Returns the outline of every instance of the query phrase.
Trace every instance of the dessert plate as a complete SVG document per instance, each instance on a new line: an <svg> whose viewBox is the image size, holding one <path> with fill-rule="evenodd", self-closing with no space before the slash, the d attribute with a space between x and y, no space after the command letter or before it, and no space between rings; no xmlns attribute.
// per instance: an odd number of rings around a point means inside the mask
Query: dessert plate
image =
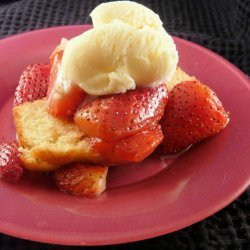
<svg viewBox="0 0 250 250"><path fill-rule="evenodd" d="M160 157L156 155L137 165L130 165L111 169L108 178L108 189L103 195L95 199L79 198L59 192L53 184L51 177L45 174L28 174L19 182L15 184L0 181L0 231L13 236L36 241L69 245L100 245L130 242L149 238L169 233L190 225L211 215L226 206L240 195L248 186L250 182L250 170L249 166L250 158L250 113L247 109L250 105L250 83L246 76L230 63L214 53L193 43L174 37L179 52L180 66L191 75L195 76L215 90L226 108L231 114L231 120L229 126L221 133L193 147L178 157ZM0 141L11 140L15 139L15 131L11 113L14 91L21 73L28 64L42 62L47 62L50 54L62 37L70 38L92 28L88 25L51 28L30 32L8 38L0 41L0 82L1 86L0 95Z"/></svg>

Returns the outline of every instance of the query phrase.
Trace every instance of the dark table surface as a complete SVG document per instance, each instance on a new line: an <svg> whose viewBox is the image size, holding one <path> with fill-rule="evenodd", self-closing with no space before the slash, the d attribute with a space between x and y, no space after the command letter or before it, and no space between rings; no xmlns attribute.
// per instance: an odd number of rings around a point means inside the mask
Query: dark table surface
<svg viewBox="0 0 250 250"><path fill-rule="evenodd" d="M146 0L144 1L137 1L147 6L160 15L165 27L169 33L197 43L223 56L239 68L249 76L250 74L250 0ZM250 249L250 191L248 188L238 199L228 206L214 215L198 223L177 232L147 240L138 242L114 246L94 247L90 247L92 249ZM0 0L0 38L2 38L27 31L54 26L91 23L89 15L90 11L102 1L95 0L91 1L83 0L19 0L14 1ZM34 242L15 238L4 234L0 234L0 248L5 250L34 249L81 249L89 247L75 247L52 245Z"/></svg>

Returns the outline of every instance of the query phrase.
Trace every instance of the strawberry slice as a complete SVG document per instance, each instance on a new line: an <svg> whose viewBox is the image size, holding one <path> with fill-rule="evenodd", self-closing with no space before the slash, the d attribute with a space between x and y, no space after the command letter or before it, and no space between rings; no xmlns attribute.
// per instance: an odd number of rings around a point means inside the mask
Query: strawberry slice
<svg viewBox="0 0 250 250"><path fill-rule="evenodd" d="M158 145L162 142L163 136L160 125L154 127L144 131L142 131L136 134L122 139L118 141L112 142L108 142L98 138L92 138L92 145L93 149L97 151L102 157L102 162L110 165L119 164L123 164L133 162L140 162L152 153Z"/></svg>
<svg viewBox="0 0 250 250"><path fill-rule="evenodd" d="M52 115L59 118L66 118L74 115L76 110L87 94L79 87L75 84L70 81L63 79L61 69L61 63L63 54L63 50L66 44L60 44L55 50L52 54L50 60L51 66L51 70L49 82L49 86L47 96L47 111Z"/></svg>
<svg viewBox="0 0 250 250"><path fill-rule="evenodd" d="M108 167L102 166L97 166L85 165L82 163L73 163L58 169L54 174L54 179L57 186L60 190L65 192L79 196L84 196L91 197L100 195L106 188L106 180L108 169Z"/></svg>
<svg viewBox="0 0 250 250"><path fill-rule="evenodd" d="M197 81L185 81L175 86L169 94L168 104L165 110L163 118L161 121L162 130L164 135L163 146L163 151L168 154L177 152L188 147L193 144L198 142L206 138L216 134L226 127L229 121L229 116L223 107L222 104L214 92L207 86Z"/></svg>
<svg viewBox="0 0 250 250"><path fill-rule="evenodd" d="M46 96L48 87L48 83L50 71L50 66L47 64L32 64L34 65L29 65L23 72L20 78L19 83L16 89L15 94L14 102L14 106L19 105L25 102L31 102L42 98Z"/></svg>
<svg viewBox="0 0 250 250"><path fill-rule="evenodd" d="M146 129L148 127L155 126L161 118L164 112L164 109L167 102L167 88L164 83L153 88L138 88L134 90L130 90L123 94L119 94L100 97L82 106L76 113L74 119L77 126L88 136L101 138L107 141L116 141L135 134Z"/></svg>
<svg viewBox="0 0 250 250"><path fill-rule="evenodd" d="M62 38L60 44L56 47L52 53L49 58L50 60L50 65L52 66L55 61L56 63L56 60L54 60L55 56L58 56L58 53L61 57L63 54L63 52L67 44L68 40L64 38Z"/></svg>
<svg viewBox="0 0 250 250"><path fill-rule="evenodd" d="M23 170L21 162L19 158L18 146L17 142L5 142L0 144L0 178L3 178L4 180L11 181L15 181L19 180L22 176L23 172Z"/></svg>

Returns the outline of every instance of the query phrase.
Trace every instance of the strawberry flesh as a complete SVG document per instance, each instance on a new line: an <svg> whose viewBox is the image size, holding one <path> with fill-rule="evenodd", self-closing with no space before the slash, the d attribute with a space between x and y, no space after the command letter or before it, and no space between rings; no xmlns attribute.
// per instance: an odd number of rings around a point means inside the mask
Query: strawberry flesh
<svg viewBox="0 0 250 250"><path fill-rule="evenodd" d="M49 85L47 95L47 112L55 117L62 118L67 118L74 115L78 107L85 98L87 94L79 87L74 83L69 81L65 81L62 77L61 70L61 62L63 54L63 48L58 47L53 53L50 59L51 69L49 81Z"/></svg>
<svg viewBox="0 0 250 250"><path fill-rule="evenodd" d="M25 102L31 102L42 98L46 96L48 87L48 83L50 71L50 66L47 64L32 64L34 65L29 65L23 72L21 76L17 87L15 92L14 105L14 106L19 105Z"/></svg>
<svg viewBox="0 0 250 250"><path fill-rule="evenodd" d="M163 152L167 154L178 152L190 146L191 145L216 134L226 127L229 121L229 116L222 105L222 104L214 92L207 86L197 81L185 81L175 86L169 94L168 104L165 110L164 116L160 123L161 123L164 139L162 145Z"/></svg>
<svg viewBox="0 0 250 250"><path fill-rule="evenodd" d="M91 138L91 142L93 149L97 151L102 157L101 162L108 165L112 165L123 164L133 162L140 162L153 152L158 145L162 142L163 136L160 125L156 125L155 127L139 132L136 134L122 139L114 142L110 142L97 138Z"/></svg>
<svg viewBox="0 0 250 250"><path fill-rule="evenodd" d="M22 176L23 172L23 170L21 162L19 158L18 146L17 142L5 142L0 144L0 178L1 178L8 181L15 181L19 180Z"/></svg>
<svg viewBox="0 0 250 250"><path fill-rule="evenodd" d="M54 173L54 179L57 186L61 191L69 193L77 196L81 196L94 197L100 195L106 188L106 178L108 170L108 167L104 166L94 166L88 165L81 163L73 163L60 168Z"/></svg>

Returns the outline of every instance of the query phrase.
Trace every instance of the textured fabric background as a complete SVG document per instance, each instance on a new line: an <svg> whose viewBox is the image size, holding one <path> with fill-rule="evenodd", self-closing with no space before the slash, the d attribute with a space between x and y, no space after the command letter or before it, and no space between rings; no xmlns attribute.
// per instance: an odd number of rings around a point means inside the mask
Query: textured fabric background
<svg viewBox="0 0 250 250"><path fill-rule="evenodd" d="M139 1L159 14L168 32L172 34L195 42L212 50L226 58L250 76L250 0L149 0ZM209 218L187 228L174 233L148 240L116 246L92 247L89 249L210 249L250 249L250 190L248 190L232 204ZM14 1L0 0L0 38L1 38L31 30L54 26L74 24L83 24L90 23L90 19L88 15L93 8L103 1L95 0L91 1L83 0L24 0ZM57 250L87 249L84 247L74 247L50 245L17 239L6 235L0 234L0 249L6 250L37 249L59 249Z"/></svg>

